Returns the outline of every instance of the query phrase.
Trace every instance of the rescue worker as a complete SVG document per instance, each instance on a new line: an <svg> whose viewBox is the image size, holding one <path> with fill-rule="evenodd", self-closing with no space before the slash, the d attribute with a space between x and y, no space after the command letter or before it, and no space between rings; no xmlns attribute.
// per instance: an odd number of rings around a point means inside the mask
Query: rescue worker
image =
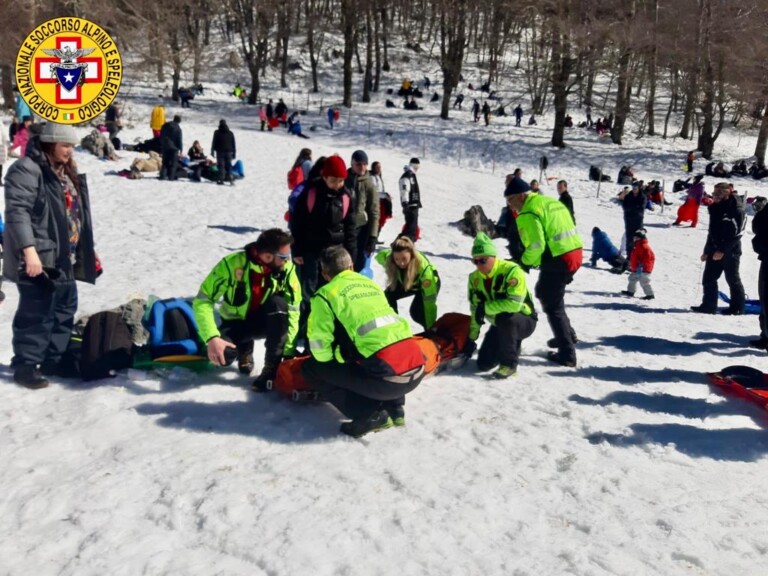
<svg viewBox="0 0 768 576"><path fill-rule="evenodd" d="M398 312L397 300L414 296L410 309L411 318L426 330L432 327L437 318L437 296L440 289L440 281L437 271L424 254L416 250L412 241L406 236L401 236L393 242L390 249L380 251L376 256L376 261L385 268L387 279L385 294L388 302L395 312Z"/></svg>
<svg viewBox="0 0 768 576"><path fill-rule="evenodd" d="M341 424L341 432L354 437L359 437L371 432L405 424L405 395L417 387L425 375L425 359L412 335L407 321L396 314L389 305L381 288L373 281L353 271L353 260L342 246L333 246L323 251L321 258L321 271L328 283L319 289L312 299L308 327L309 348L312 356L302 367L303 374L309 384L352 421Z"/></svg>
<svg viewBox="0 0 768 576"><path fill-rule="evenodd" d="M295 266L291 260L291 246L293 239L288 232L275 228L264 231L255 242L249 243L243 250L229 255L220 260L203 282L193 303L193 308L200 338L206 345L209 360L219 366L227 365L237 358L239 372L250 375L254 367L253 352L253 339L265 337L265 358L262 372L253 382L254 391L266 391L268 382L274 379L282 357L293 357L296 335L298 330L301 289ZM222 300L219 310L222 321L220 326L216 326L214 307Z"/></svg>
<svg viewBox="0 0 768 576"><path fill-rule="evenodd" d="M557 199L532 192L529 185L520 178L513 178L504 192L509 209L520 211L516 221L522 242L525 249L520 260L521 265L527 270L533 267L540 267L539 277L535 287L535 293L546 315L554 336L548 343L549 347L557 348L557 352L549 352L548 359L564 366L576 367L575 343L577 339L565 309L564 299L566 286L571 283L582 262L582 241L567 207Z"/></svg>
<svg viewBox="0 0 768 576"><path fill-rule="evenodd" d="M497 250L491 239L482 231L476 236L472 249L472 259L476 269L469 275L468 292L471 315L469 338L462 353L467 361L476 349L476 341L479 336L481 326L486 318L491 325L478 352L477 366L480 371L487 371L498 367L491 377L498 379L504 379L516 374L522 341L534 332L537 322L533 301L527 286L525 270L512 261L497 258Z"/></svg>

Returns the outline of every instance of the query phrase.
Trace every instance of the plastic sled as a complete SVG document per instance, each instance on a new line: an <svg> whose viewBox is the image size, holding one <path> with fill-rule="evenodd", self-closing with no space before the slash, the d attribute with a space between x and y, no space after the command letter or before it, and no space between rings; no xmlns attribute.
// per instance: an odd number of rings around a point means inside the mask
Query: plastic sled
<svg viewBox="0 0 768 576"><path fill-rule="evenodd" d="M761 306L759 300L746 299L745 303L745 307L744 314L760 314L761 310ZM722 292L718 292L720 298L724 303L730 304L730 298L726 294Z"/></svg>
<svg viewBox="0 0 768 576"><path fill-rule="evenodd" d="M746 366L736 365L727 367L719 372L708 373L707 376L711 383L726 393L739 397L756 404L762 408L768 410L768 375L756 369Z"/></svg>

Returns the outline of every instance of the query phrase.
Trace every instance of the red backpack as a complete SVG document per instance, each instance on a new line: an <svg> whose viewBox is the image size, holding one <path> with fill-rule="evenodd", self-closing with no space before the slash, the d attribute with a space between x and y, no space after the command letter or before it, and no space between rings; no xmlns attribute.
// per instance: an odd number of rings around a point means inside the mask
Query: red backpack
<svg viewBox="0 0 768 576"><path fill-rule="evenodd" d="M293 167L287 174L288 186L289 190L294 190L298 185L304 181L303 170L301 165Z"/></svg>

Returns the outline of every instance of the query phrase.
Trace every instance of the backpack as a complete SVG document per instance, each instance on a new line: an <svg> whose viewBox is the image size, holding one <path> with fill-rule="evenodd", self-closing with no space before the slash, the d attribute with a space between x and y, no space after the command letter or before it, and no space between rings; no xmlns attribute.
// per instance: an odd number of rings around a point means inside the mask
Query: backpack
<svg viewBox="0 0 768 576"><path fill-rule="evenodd" d="M104 311L93 315L87 320L82 339L80 361L80 373L85 382L115 376L114 372L118 370L131 367L133 355L133 344L131 332L121 313L112 311Z"/></svg>
<svg viewBox="0 0 768 576"><path fill-rule="evenodd" d="M307 199L307 205L308 213L311 214L314 208L315 203L316 199L316 191L313 186L308 192ZM342 197L342 219L345 218L349 210L351 199L349 194L343 194Z"/></svg>
<svg viewBox="0 0 768 576"><path fill-rule="evenodd" d="M171 298L153 302L145 317L144 324L149 333L148 345L151 358L155 359L170 356L199 356L202 345L198 335L197 325L191 305L185 300L181 298Z"/></svg>
<svg viewBox="0 0 768 576"><path fill-rule="evenodd" d="M288 188L293 191L300 184L304 181L303 168L299 165L292 168L287 174Z"/></svg>
<svg viewBox="0 0 768 576"><path fill-rule="evenodd" d="M481 206L475 205L465 212L462 220L457 223L458 228L464 234L474 238L479 232L484 232L491 238L495 238L498 236L495 225L485 214Z"/></svg>

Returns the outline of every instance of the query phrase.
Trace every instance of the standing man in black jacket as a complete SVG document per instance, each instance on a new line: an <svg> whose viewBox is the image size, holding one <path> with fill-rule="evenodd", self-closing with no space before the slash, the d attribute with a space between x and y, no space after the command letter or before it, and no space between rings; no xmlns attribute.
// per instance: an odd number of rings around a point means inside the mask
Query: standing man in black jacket
<svg viewBox="0 0 768 576"><path fill-rule="evenodd" d="M221 119L218 129L214 133L211 148L212 155L217 159L218 175L218 179L217 184L222 185L224 180L234 186L234 180L231 172L232 162L236 157L236 145L234 135L229 128L225 120Z"/></svg>
<svg viewBox="0 0 768 576"><path fill-rule="evenodd" d="M713 203L709 206L710 222L707 239L701 259L705 264L702 282L703 288L703 300L701 305L691 307L693 311L709 314L717 314L718 290L718 280L723 272L730 289L730 306L723 314L738 315L744 314L745 292L739 274L740 258L742 253L741 237L745 223L745 214L741 199L734 196L732 184L718 183L713 191Z"/></svg>
<svg viewBox="0 0 768 576"><path fill-rule="evenodd" d="M422 205L420 201L420 192L416 174L420 166L420 162L418 158L414 157L410 161L408 165L404 167L404 172L399 181L400 197L405 220L405 224L403 230L403 234L411 239L414 243L419 239L418 216L418 212Z"/></svg>
<svg viewBox="0 0 768 576"><path fill-rule="evenodd" d="M563 180L559 180L557 184L557 190L559 197L560 202L564 204L567 208L570 213L575 224L576 221L574 211L573 200L569 193L567 181Z"/></svg>
<svg viewBox="0 0 768 576"><path fill-rule="evenodd" d="M752 221L752 229L754 236L752 241L753 249L758 255L760 262L758 281L758 291L761 308L759 319L760 335L758 339L750 341L750 346L761 349L768 350L768 327L766 314L768 310L768 211L767 207L768 199L758 196L753 203L753 208L756 213Z"/></svg>
<svg viewBox="0 0 768 576"><path fill-rule="evenodd" d="M643 227L644 216L647 198L641 187L640 182L634 182L630 191L627 187L619 193L618 197L622 205L624 213L625 231L625 242L626 254L628 258L631 251L634 235L637 230Z"/></svg>
<svg viewBox="0 0 768 576"><path fill-rule="evenodd" d="M161 129L160 135L162 154L162 166L159 177L160 180L177 180L176 174L178 165L178 158L183 148L182 131L180 126L181 120L181 115L175 115L172 121L165 123Z"/></svg>

